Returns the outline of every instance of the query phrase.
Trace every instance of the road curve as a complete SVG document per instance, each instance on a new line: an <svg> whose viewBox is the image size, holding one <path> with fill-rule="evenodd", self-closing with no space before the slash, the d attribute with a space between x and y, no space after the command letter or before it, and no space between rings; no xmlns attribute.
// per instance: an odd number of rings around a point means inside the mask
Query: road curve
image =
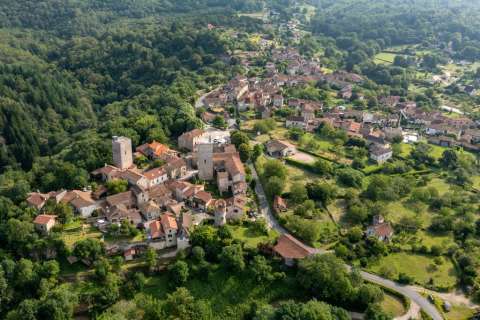
<svg viewBox="0 0 480 320"><path fill-rule="evenodd" d="M361 277L365 280L376 284L390 289L395 291L407 297L417 304L426 313L434 320L441 320L444 318L442 316L435 306L428 301L428 299L422 296L418 293L407 286L399 284L387 279L385 279L374 274L368 273L360 270Z"/></svg>
<svg viewBox="0 0 480 320"><path fill-rule="evenodd" d="M443 320L442 316L435 306L429 302L426 298L422 296L414 290L407 286L402 285L381 277L377 275L362 271L360 271L362 278L367 281L384 287L390 289L403 295L410 299L419 306L427 314L434 320ZM255 191L257 195L259 203L259 209L261 214L266 220L267 225L281 234L285 234L289 232L278 222L269 206L267 198L255 167L251 164L249 164L252 173L252 177L256 180L256 184ZM352 268L347 265L348 270Z"/></svg>

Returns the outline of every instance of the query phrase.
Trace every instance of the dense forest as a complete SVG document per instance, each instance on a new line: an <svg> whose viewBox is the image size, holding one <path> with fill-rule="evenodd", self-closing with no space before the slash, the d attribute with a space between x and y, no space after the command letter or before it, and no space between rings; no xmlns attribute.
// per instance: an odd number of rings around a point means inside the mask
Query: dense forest
<svg viewBox="0 0 480 320"><path fill-rule="evenodd" d="M480 9L479 3L471 1L439 1L435 0L421 1L359 1L343 0L339 1L323 0L313 1L318 7L317 15L312 20L312 27L315 32L338 38L338 42L343 42L352 35L362 41L373 40L384 46L430 42L431 44L444 45L453 40L456 51L460 51L471 45L477 46L480 39L478 32L478 20L474 18Z"/></svg>
<svg viewBox="0 0 480 320"><path fill-rule="evenodd" d="M207 21L219 22L225 19L242 27L254 28L258 24L245 17L228 19L230 6L235 7L238 3L229 2L222 15L212 15L204 18L188 16L188 12L198 7L209 8L221 5L222 1L193 1L176 6L166 2L161 6L155 1L124 2L94 1L83 2L71 1L19 1L12 5L4 1L0 11L9 18L0 19L8 27L23 27L16 30L2 29L1 60L6 63L1 67L0 88L2 94L0 124L1 139L0 160L2 171L19 166L24 169L31 170L35 157L56 155L80 137L96 141L98 134L129 134L136 144L152 138L164 141L198 125L191 104L197 91L222 82L233 74L235 68L225 58L234 45L221 37L218 32L207 30ZM82 161L89 164L85 169L90 170L104 162L104 157L91 158L108 152L104 144L94 144L95 152L89 152ZM165 12L183 11L187 16L180 22L164 17ZM242 2L242 6L255 9L260 4ZM166 11L147 10L150 8L161 8ZM142 15L135 14L135 10L141 11Z"/></svg>

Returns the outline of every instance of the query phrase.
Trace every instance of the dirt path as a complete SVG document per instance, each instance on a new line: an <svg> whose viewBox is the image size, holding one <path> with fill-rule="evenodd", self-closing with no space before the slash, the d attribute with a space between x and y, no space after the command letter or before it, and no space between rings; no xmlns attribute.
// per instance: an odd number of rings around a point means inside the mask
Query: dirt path
<svg viewBox="0 0 480 320"><path fill-rule="evenodd" d="M421 310L420 306L416 303L412 301L411 301L409 310L403 315L399 317L393 318L396 320L405 320L416 319L420 319L420 310Z"/></svg>

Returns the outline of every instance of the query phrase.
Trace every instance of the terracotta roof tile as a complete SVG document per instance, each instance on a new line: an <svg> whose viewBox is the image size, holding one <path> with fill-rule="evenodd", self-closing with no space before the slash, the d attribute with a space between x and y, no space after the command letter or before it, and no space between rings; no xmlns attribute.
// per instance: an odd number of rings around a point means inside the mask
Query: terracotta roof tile
<svg viewBox="0 0 480 320"><path fill-rule="evenodd" d="M34 223L37 224L41 224L41 225L49 223L51 221L56 219L56 216L52 215L39 215L34 219Z"/></svg>
<svg viewBox="0 0 480 320"><path fill-rule="evenodd" d="M273 249L274 251L282 257L288 259L302 259L314 253L312 249L306 246L298 240L292 236L288 234L284 234L278 239L277 243Z"/></svg>
<svg viewBox="0 0 480 320"><path fill-rule="evenodd" d="M174 217L171 215L167 213L162 215L160 220L163 228L166 229L178 229L178 226L176 221Z"/></svg>

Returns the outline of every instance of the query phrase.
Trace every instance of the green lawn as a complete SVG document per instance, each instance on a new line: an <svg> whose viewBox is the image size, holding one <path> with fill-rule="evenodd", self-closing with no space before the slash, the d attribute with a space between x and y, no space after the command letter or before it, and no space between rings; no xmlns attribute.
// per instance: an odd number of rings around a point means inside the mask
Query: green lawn
<svg viewBox="0 0 480 320"><path fill-rule="evenodd" d="M448 148L431 144L429 145L432 147L432 151L431 155L436 159L440 159L441 158L444 151L448 149Z"/></svg>
<svg viewBox="0 0 480 320"><path fill-rule="evenodd" d="M446 235L436 235L429 232L423 231L417 232L417 236L420 242L428 247L430 247L434 245L438 245L442 246L446 248L450 246L450 245L454 243L452 236Z"/></svg>
<svg viewBox="0 0 480 320"><path fill-rule="evenodd" d="M229 225L228 228L232 232L233 238L243 241L247 247L256 248L258 244L274 240L278 237L278 233L276 231L272 230L269 231L269 235L260 235L256 233L248 227L241 226Z"/></svg>
<svg viewBox="0 0 480 320"><path fill-rule="evenodd" d="M331 214L333 218L337 223L341 222L344 215L345 215L346 207L345 200L341 199L339 199L328 205L328 209Z"/></svg>
<svg viewBox="0 0 480 320"><path fill-rule="evenodd" d="M473 178L472 176L473 186L475 188L480 189L480 176L474 176Z"/></svg>
<svg viewBox="0 0 480 320"><path fill-rule="evenodd" d="M442 195L446 193L450 190L450 185L444 180L440 178L434 178L428 183L428 187L432 187L436 188L440 195Z"/></svg>
<svg viewBox="0 0 480 320"><path fill-rule="evenodd" d="M69 223L65 224L63 228L64 231L73 231L81 228L83 221L80 219L75 219Z"/></svg>
<svg viewBox="0 0 480 320"><path fill-rule="evenodd" d="M73 229L65 230L61 233L61 237L67 247L72 248L76 242L89 238L94 238L99 239L102 237L102 233L96 228L90 226L83 229L83 231L81 227Z"/></svg>
<svg viewBox="0 0 480 320"><path fill-rule="evenodd" d="M401 145L400 143L401 149L400 157L408 158L410 154L413 149L413 148L412 144L410 144L402 143Z"/></svg>
<svg viewBox="0 0 480 320"><path fill-rule="evenodd" d="M463 305L455 304L457 305L452 305L452 309L448 312L445 312L443 308L443 300L437 296L433 295L434 301L434 303L437 308L442 314L446 320L462 320L469 319L475 314L475 310Z"/></svg>
<svg viewBox="0 0 480 320"><path fill-rule="evenodd" d="M374 57L374 62L378 64L391 64L393 63L396 56L395 54L385 52L381 52Z"/></svg>
<svg viewBox="0 0 480 320"><path fill-rule="evenodd" d="M403 217L419 217L424 227L427 226L431 218L429 213L422 210L421 212L417 212L407 207L400 201L395 201L387 204L386 209L388 220L394 223L398 223Z"/></svg>
<svg viewBox="0 0 480 320"><path fill-rule="evenodd" d="M475 310L469 308L465 306L454 305L456 306L452 306L452 308L450 312L445 312L443 313L446 319L447 320L460 320L469 319L475 314Z"/></svg>
<svg viewBox="0 0 480 320"><path fill-rule="evenodd" d="M291 185L298 182L304 184L304 185L307 183L320 178L321 177L313 173L302 169L290 164L285 164L286 167L288 172L288 180L286 181L285 192L291 191L290 190Z"/></svg>
<svg viewBox="0 0 480 320"><path fill-rule="evenodd" d="M383 310L393 317L398 317L404 315L406 312L405 308L402 302L399 298L387 293L385 293L384 300L381 302L381 306Z"/></svg>
<svg viewBox="0 0 480 320"><path fill-rule="evenodd" d="M433 279L433 287L443 287L445 288L454 286L456 282L456 276L453 264L450 260L444 259L443 263L436 268L433 268L433 257L407 253L400 252L402 253L392 253L387 256L382 258L377 262L369 266L369 270L375 273L380 273L381 267L395 268L398 273L404 273L414 278L416 283L422 286L430 286L430 280Z"/></svg>

